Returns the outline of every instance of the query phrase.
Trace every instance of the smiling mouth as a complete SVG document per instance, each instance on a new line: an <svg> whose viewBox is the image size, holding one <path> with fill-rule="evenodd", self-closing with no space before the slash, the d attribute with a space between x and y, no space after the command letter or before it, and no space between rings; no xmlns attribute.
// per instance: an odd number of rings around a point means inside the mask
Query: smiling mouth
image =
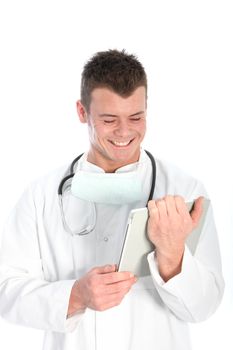
<svg viewBox="0 0 233 350"><path fill-rule="evenodd" d="M133 140L132 138L131 140L123 142L122 141L110 140L108 141L115 146L120 147L125 147L129 145Z"/></svg>

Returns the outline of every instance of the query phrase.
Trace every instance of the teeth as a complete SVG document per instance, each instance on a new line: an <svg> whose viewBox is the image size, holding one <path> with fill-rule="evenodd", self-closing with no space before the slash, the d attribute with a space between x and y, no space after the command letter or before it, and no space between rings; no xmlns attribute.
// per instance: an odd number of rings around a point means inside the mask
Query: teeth
<svg viewBox="0 0 233 350"><path fill-rule="evenodd" d="M117 146L127 146L130 142L131 141L124 142L112 141L114 145L115 144Z"/></svg>

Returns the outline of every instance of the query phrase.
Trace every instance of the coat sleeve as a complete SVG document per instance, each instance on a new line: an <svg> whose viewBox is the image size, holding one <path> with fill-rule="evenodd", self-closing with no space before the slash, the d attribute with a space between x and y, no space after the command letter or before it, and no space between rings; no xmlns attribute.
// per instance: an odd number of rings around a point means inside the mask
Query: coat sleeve
<svg viewBox="0 0 233 350"><path fill-rule="evenodd" d="M203 228L197 247L194 254L191 253L187 245L186 245L182 263L182 272L175 276L165 283L159 274L155 254L151 252L148 256L148 260L153 281L158 292L165 305L180 319L187 322L197 322L205 320L214 313L221 301L224 289L224 283L221 268L221 261L217 234L214 222L212 208L210 206L206 215L206 219Z"/></svg>
<svg viewBox="0 0 233 350"><path fill-rule="evenodd" d="M53 282L46 281L44 277L40 253L40 249L37 228L36 212L33 198L31 190L26 190L7 221L1 238L0 257L0 315L8 321L22 325L39 329L60 332L68 332L74 329L81 318L83 313L77 314L73 317L67 319L67 313L70 293L75 280L61 280Z"/></svg>

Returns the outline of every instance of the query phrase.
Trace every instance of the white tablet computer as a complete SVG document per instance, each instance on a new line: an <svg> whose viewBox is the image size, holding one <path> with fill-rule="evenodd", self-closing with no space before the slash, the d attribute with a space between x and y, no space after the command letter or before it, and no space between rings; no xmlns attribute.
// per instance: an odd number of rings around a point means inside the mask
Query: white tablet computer
<svg viewBox="0 0 233 350"><path fill-rule="evenodd" d="M136 276L145 276L150 274L147 258L148 253L149 253L155 249L153 244L149 240L147 236L147 232L148 208L138 208L140 209L135 209L130 212L124 241L122 249L118 266L118 271L129 271L133 272ZM200 221L198 225L187 238L186 242L192 254L194 254L196 249L199 238L201 234L206 215L209 205L210 201L208 199L204 199L203 204L203 212ZM194 203L187 203L189 209L190 211Z"/></svg>

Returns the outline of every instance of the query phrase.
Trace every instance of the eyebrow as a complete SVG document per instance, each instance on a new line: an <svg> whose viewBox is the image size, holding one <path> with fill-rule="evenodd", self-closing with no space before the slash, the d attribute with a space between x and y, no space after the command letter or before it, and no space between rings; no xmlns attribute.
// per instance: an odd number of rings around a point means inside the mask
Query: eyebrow
<svg viewBox="0 0 233 350"><path fill-rule="evenodd" d="M103 113L98 115L101 117L118 117L118 115L106 113ZM137 112L131 115L128 116L130 117L136 116L142 114L143 114L146 112L144 111L141 111Z"/></svg>

